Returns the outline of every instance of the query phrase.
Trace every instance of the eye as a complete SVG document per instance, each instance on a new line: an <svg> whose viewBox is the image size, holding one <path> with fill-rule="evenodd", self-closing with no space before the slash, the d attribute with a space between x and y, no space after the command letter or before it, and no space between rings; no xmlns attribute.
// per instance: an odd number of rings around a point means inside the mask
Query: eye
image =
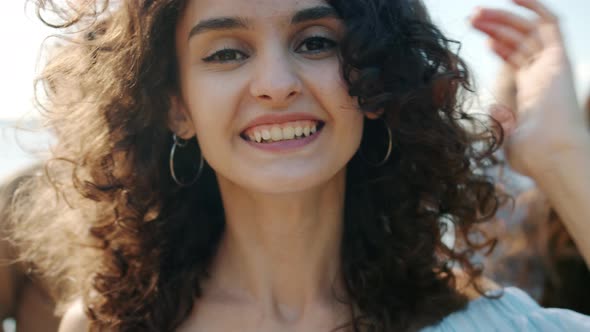
<svg viewBox="0 0 590 332"><path fill-rule="evenodd" d="M248 57L245 53L238 50L232 49L225 49L218 51L208 57L201 59L205 62L215 62L219 63L236 62L244 60L248 58Z"/></svg>
<svg viewBox="0 0 590 332"><path fill-rule="evenodd" d="M332 51L338 44L334 41L323 37L316 36L305 39L296 50L302 53L314 54L318 54L324 52Z"/></svg>

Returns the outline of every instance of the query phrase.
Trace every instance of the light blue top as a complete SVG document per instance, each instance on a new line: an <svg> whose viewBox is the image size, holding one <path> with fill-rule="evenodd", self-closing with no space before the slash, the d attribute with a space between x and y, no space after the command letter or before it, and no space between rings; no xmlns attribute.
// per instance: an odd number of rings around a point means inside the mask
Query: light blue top
<svg viewBox="0 0 590 332"><path fill-rule="evenodd" d="M439 324L423 329L422 332L467 332L471 331L484 332L490 331L507 332L511 331L526 332L590 332L590 317L566 309L546 309L541 307L524 292L517 288L504 288L502 297L498 299L491 299L482 297L470 302L465 310L454 313L448 316Z"/></svg>

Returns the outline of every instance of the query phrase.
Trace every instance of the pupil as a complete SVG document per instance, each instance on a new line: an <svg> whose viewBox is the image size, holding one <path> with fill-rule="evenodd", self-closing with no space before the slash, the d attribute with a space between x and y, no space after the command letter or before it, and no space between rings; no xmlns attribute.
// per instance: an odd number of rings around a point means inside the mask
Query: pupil
<svg viewBox="0 0 590 332"><path fill-rule="evenodd" d="M229 51L224 51L220 56L221 60L231 60L235 57L231 56L234 54L233 53Z"/></svg>
<svg viewBox="0 0 590 332"><path fill-rule="evenodd" d="M322 48L323 46L323 41L316 39L312 40L311 39L308 43L308 49L311 50L317 50Z"/></svg>

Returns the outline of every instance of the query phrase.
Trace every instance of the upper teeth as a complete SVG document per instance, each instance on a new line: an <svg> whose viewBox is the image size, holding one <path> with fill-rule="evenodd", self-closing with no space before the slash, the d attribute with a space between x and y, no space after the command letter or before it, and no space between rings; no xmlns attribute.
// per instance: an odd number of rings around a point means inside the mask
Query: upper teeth
<svg viewBox="0 0 590 332"><path fill-rule="evenodd" d="M245 133L245 137L252 141L260 143L264 141L278 141L294 139L309 136L317 131L318 122L306 120L304 121L297 121L276 125L264 125L258 126L248 129Z"/></svg>

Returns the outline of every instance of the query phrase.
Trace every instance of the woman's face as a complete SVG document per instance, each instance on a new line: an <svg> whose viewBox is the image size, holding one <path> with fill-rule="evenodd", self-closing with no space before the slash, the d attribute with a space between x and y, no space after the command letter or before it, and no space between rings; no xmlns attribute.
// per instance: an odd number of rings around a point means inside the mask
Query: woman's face
<svg viewBox="0 0 590 332"><path fill-rule="evenodd" d="M179 63L181 92L172 113L172 127L186 139L196 133L204 157L218 175L242 187L261 192L274 193L300 191L325 183L343 170L358 148L362 134L363 115L357 108L357 102L348 95L346 86L341 77L337 48L345 28L330 6L319 0L251 0L194 0L189 2L179 22L176 33L176 49Z"/></svg>

